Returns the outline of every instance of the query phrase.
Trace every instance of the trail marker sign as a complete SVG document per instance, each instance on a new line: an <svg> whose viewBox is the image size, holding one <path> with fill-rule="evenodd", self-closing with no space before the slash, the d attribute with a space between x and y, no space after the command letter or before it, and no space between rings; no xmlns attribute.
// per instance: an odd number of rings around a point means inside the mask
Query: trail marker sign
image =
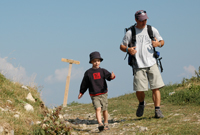
<svg viewBox="0 0 200 135"><path fill-rule="evenodd" d="M73 60L69 59L62 58L61 61L64 62L68 62L69 63L69 67L68 74L66 81L65 91L63 103L63 107L66 107L67 105L68 94L70 81L71 72L72 64L80 64L80 62L78 61Z"/></svg>

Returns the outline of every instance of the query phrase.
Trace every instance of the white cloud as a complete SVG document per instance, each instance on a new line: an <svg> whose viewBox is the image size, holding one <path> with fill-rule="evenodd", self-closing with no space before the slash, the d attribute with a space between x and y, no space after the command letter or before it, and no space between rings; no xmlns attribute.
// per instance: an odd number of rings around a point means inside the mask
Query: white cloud
<svg viewBox="0 0 200 135"><path fill-rule="evenodd" d="M187 74L190 75L194 76L195 74L195 70L196 70L194 66L190 65L188 67L184 66L184 69Z"/></svg>
<svg viewBox="0 0 200 135"><path fill-rule="evenodd" d="M0 58L0 65L1 63L0 70L1 74L2 74L7 78L15 82L18 82L23 84L26 85L32 86L32 87L36 85L34 82L36 75L37 74L34 74L30 77L29 78L26 74L25 68L21 66L17 67L15 67L10 63L7 61L7 57L3 58Z"/></svg>
<svg viewBox="0 0 200 135"><path fill-rule="evenodd" d="M65 82L68 74L68 68L63 68L59 69L56 69L53 75L49 75L49 76L45 78L45 82L51 83L56 82ZM79 79L83 77L84 72L82 68L76 69L72 67L71 72L70 79Z"/></svg>
<svg viewBox="0 0 200 135"><path fill-rule="evenodd" d="M194 66L191 65L187 66L189 67L185 66L183 68L185 72L179 75L179 76L184 77L190 78L191 76L195 76L195 70L196 70Z"/></svg>

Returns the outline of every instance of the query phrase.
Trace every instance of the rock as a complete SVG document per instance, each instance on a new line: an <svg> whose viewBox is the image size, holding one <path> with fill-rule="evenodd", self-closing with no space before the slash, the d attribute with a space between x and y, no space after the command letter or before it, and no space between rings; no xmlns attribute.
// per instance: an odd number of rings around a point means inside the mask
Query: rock
<svg viewBox="0 0 200 135"><path fill-rule="evenodd" d="M42 121L37 121L36 124L40 124L41 122Z"/></svg>
<svg viewBox="0 0 200 135"><path fill-rule="evenodd" d="M1 111L5 111L5 109L1 107L0 106Z"/></svg>
<svg viewBox="0 0 200 135"><path fill-rule="evenodd" d="M173 116L177 116L182 115L184 114L176 114L178 113L174 114Z"/></svg>
<svg viewBox="0 0 200 135"><path fill-rule="evenodd" d="M59 114L59 119L64 119L63 115Z"/></svg>
<svg viewBox="0 0 200 135"><path fill-rule="evenodd" d="M12 104L12 101L8 100L6 101L11 104Z"/></svg>
<svg viewBox="0 0 200 135"><path fill-rule="evenodd" d="M26 87L28 86L23 86L25 85L21 86L21 88L28 90L30 90Z"/></svg>
<svg viewBox="0 0 200 135"><path fill-rule="evenodd" d="M174 92L170 92L169 95L170 96L176 93Z"/></svg>
<svg viewBox="0 0 200 135"><path fill-rule="evenodd" d="M28 93L27 97L26 98L26 99L31 101L34 102L35 102L35 99L33 98L31 93Z"/></svg>
<svg viewBox="0 0 200 135"><path fill-rule="evenodd" d="M19 118L19 114L15 114L14 116L15 118Z"/></svg>
<svg viewBox="0 0 200 135"><path fill-rule="evenodd" d="M33 106L27 103L26 103L24 107L26 110L27 111L32 111L33 113L34 109Z"/></svg>
<svg viewBox="0 0 200 135"><path fill-rule="evenodd" d="M149 130L147 129L149 128L140 126L139 129L140 132L143 132Z"/></svg>
<svg viewBox="0 0 200 135"><path fill-rule="evenodd" d="M43 128L47 127L47 125L45 124L43 124L42 127Z"/></svg>
<svg viewBox="0 0 200 135"><path fill-rule="evenodd" d="M14 135L14 130L11 130L10 133L10 135Z"/></svg>
<svg viewBox="0 0 200 135"><path fill-rule="evenodd" d="M0 133L1 135L4 131L3 127L1 125L0 127Z"/></svg>

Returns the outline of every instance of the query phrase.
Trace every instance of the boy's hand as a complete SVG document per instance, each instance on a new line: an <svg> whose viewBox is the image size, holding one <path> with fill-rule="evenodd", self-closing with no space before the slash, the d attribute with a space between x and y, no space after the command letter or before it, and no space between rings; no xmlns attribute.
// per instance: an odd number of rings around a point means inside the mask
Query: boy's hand
<svg viewBox="0 0 200 135"><path fill-rule="evenodd" d="M114 79L115 77L115 75L112 71L111 75L111 79Z"/></svg>
<svg viewBox="0 0 200 135"><path fill-rule="evenodd" d="M79 99L81 98L83 94L81 92L78 96L78 100Z"/></svg>

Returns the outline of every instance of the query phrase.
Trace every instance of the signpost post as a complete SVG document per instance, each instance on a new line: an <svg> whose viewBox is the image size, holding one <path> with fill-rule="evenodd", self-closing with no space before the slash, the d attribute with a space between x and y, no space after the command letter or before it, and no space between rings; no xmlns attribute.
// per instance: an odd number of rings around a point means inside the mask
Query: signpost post
<svg viewBox="0 0 200 135"><path fill-rule="evenodd" d="M62 58L61 61L64 62L68 62L69 63L69 67L68 74L66 81L65 93L64 96L63 107L66 107L67 105L68 94L70 81L71 72L72 64L80 64L80 61L77 61L69 59Z"/></svg>

